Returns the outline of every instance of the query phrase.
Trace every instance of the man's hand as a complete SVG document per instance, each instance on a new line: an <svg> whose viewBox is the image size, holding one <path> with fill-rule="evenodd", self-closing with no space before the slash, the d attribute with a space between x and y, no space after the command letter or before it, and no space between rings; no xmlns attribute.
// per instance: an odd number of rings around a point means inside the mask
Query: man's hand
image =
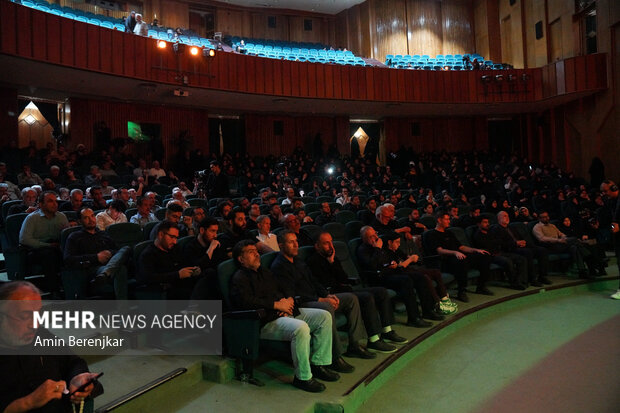
<svg viewBox="0 0 620 413"><path fill-rule="evenodd" d="M458 251L455 251L454 256L459 260L463 260L467 258L466 255Z"/></svg>
<svg viewBox="0 0 620 413"><path fill-rule="evenodd" d="M612 233L616 233L620 232L620 225L618 223L614 222L612 224Z"/></svg>
<svg viewBox="0 0 620 413"><path fill-rule="evenodd" d="M206 252L206 253L211 259L214 250L218 247L220 246L220 242L217 240L213 240L210 244Z"/></svg>
<svg viewBox="0 0 620 413"><path fill-rule="evenodd" d="M92 378L94 378L99 374L95 373L83 373L73 377L70 383L69 390L71 393L90 380ZM83 401L87 397L88 397L94 388L94 384L90 383L82 392L77 392L71 396L71 402L75 403L79 403Z"/></svg>
<svg viewBox="0 0 620 413"><path fill-rule="evenodd" d="M186 267L184 268L183 268L178 271L179 277L181 279L183 279L191 277L193 273L195 267Z"/></svg>
<svg viewBox="0 0 620 413"><path fill-rule="evenodd" d="M378 248L382 248L383 246L383 241L382 239L377 237L375 241L372 244L373 247Z"/></svg>
<svg viewBox="0 0 620 413"><path fill-rule="evenodd" d="M49 379L44 382L36 389L29 395L32 408L33 409L39 408L45 405L50 401L55 399L59 399L62 397L63 391L66 387L66 382L61 380L62 381L54 381Z"/></svg>
<svg viewBox="0 0 620 413"><path fill-rule="evenodd" d="M526 246L527 244L525 240L520 240L516 241L517 246L521 248L527 247Z"/></svg>
<svg viewBox="0 0 620 413"><path fill-rule="evenodd" d="M490 252L486 250L482 249L474 249L475 252L483 255L490 255Z"/></svg>
<svg viewBox="0 0 620 413"><path fill-rule="evenodd" d="M111 251L107 250L102 250L104 251L100 251L97 255L97 258L100 263L103 264L107 263L112 256L112 255Z"/></svg>
<svg viewBox="0 0 620 413"><path fill-rule="evenodd" d="M291 297L287 298L282 298L278 301L274 302L274 309L287 315L292 315L295 303L294 305L294 299Z"/></svg>

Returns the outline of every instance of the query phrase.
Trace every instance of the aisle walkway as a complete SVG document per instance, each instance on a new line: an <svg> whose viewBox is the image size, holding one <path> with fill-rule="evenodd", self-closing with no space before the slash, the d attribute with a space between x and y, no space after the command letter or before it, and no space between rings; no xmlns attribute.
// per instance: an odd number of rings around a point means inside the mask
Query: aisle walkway
<svg viewBox="0 0 620 413"><path fill-rule="evenodd" d="M620 303L601 292L582 292L490 316L457 331L417 358L404 369L393 377L369 400L360 408L359 412L495 412L616 412L620 403L620 328Z"/></svg>

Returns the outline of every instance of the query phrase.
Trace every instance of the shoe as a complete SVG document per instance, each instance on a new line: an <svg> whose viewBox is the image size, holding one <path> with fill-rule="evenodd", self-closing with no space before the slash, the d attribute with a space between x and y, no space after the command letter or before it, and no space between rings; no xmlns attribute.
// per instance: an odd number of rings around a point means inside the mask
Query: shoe
<svg viewBox="0 0 620 413"><path fill-rule="evenodd" d="M308 392L317 393L322 392L326 389L325 385L319 382L312 378L308 380L301 380L295 377L292 383L295 387Z"/></svg>
<svg viewBox="0 0 620 413"><path fill-rule="evenodd" d="M613 299L620 300L620 289L618 289L615 293L610 296Z"/></svg>
<svg viewBox="0 0 620 413"><path fill-rule="evenodd" d="M435 311L431 311L423 314L423 318L425 319L437 321L441 321L445 320L445 317L443 315L439 314Z"/></svg>
<svg viewBox="0 0 620 413"><path fill-rule="evenodd" d="M543 284L550 285L553 283L545 276L539 276L538 281Z"/></svg>
<svg viewBox="0 0 620 413"><path fill-rule="evenodd" d="M515 284L510 284L510 286L509 288L516 290L522 291L526 289L527 287L519 283L513 283Z"/></svg>
<svg viewBox="0 0 620 413"><path fill-rule="evenodd" d="M455 306L451 306L440 301L439 306L439 313L443 315L450 315L455 313L458 311L458 307L454 305Z"/></svg>
<svg viewBox="0 0 620 413"><path fill-rule="evenodd" d="M334 382L340 379L340 375L338 373L331 371L324 366L311 365L311 371L314 378L325 381Z"/></svg>
<svg viewBox="0 0 620 413"><path fill-rule="evenodd" d="M487 288L485 287L479 287L476 289L476 293L479 294L483 295L492 296L495 294Z"/></svg>
<svg viewBox="0 0 620 413"><path fill-rule="evenodd" d="M530 281L530 285L534 287L543 287L543 284L537 280L532 280L534 281Z"/></svg>
<svg viewBox="0 0 620 413"><path fill-rule="evenodd" d="M395 346L384 342L383 340L378 340L374 342L368 342L367 345L367 349L382 353L392 353L396 351L397 349Z"/></svg>
<svg viewBox="0 0 620 413"><path fill-rule="evenodd" d="M466 292L464 291L459 291L456 298L461 301L467 303L469 302L469 299Z"/></svg>
<svg viewBox="0 0 620 413"><path fill-rule="evenodd" d="M419 328L424 328L432 326L432 323L423 319L418 317L412 321L407 321L407 326L411 326Z"/></svg>
<svg viewBox="0 0 620 413"><path fill-rule="evenodd" d="M103 288L107 283L109 278L108 277L106 273L101 273L96 275L95 276L95 277L90 280L90 283L93 288Z"/></svg>
<svg viewBox="0 0 620 413"><path fill-rule="evenodd" d="M376 354L370 352L365 348L361 346L357 346L355 347L350 347L345 354L346 356L364 359L372 359L376 357Z"/></svg>
<svg viewBox="0 0 620 413"><path fill-rule="evenodd" d="M400 336L393 330L390 331L386 333L381 333L381 339L387 342L390 342L398 344L404 344L408 342L409 340L405 338Z"/></svg>
<svg viewBox="0 0 620 413"><path fill-rule="evenodd" d="M452 301L448 298L447 298L440 300L440 306L449 307L458 308L458 304Z"/></svg>
<svg viewBox="0 0 620 413"><path fill-rule="evenodd" d="M337 360L333 361L331 365L328 366L329 369L342 373L352 373L355 369L355 367L349 364L341 357L340 356ZM373 358L377 356L373 354Z"/></svg>

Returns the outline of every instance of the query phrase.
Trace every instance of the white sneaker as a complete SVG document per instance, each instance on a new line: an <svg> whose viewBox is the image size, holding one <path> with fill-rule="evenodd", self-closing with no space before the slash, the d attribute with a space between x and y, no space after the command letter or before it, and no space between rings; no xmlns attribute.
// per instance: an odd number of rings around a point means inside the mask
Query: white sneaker
<svg viewBox="0 0 620 413"><path fill-rule="evenodd" d="M617 293L612 294L611 297L613 299L620 300L620 289L619 289L615 292Z"/></svg>

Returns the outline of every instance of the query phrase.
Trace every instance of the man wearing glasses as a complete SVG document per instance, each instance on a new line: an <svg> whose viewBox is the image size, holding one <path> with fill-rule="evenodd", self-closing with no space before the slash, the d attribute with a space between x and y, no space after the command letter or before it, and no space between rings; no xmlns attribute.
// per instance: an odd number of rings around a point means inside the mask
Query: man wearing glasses
<svg viewBox="0 0 620 413"><path fill-rule="evenodd" d="M166 291L168 299L184 300L182 299L203 300L208 299L209 294L207 280L201 276L200 266L187 266L180 251L176 246L179 235L179 229L176 223L168 221L162 221L158 227L158 231L153 244L146 247L140 256L138 264L138 280L140 284L148 286L149 290L160 291Z"/></svg>

